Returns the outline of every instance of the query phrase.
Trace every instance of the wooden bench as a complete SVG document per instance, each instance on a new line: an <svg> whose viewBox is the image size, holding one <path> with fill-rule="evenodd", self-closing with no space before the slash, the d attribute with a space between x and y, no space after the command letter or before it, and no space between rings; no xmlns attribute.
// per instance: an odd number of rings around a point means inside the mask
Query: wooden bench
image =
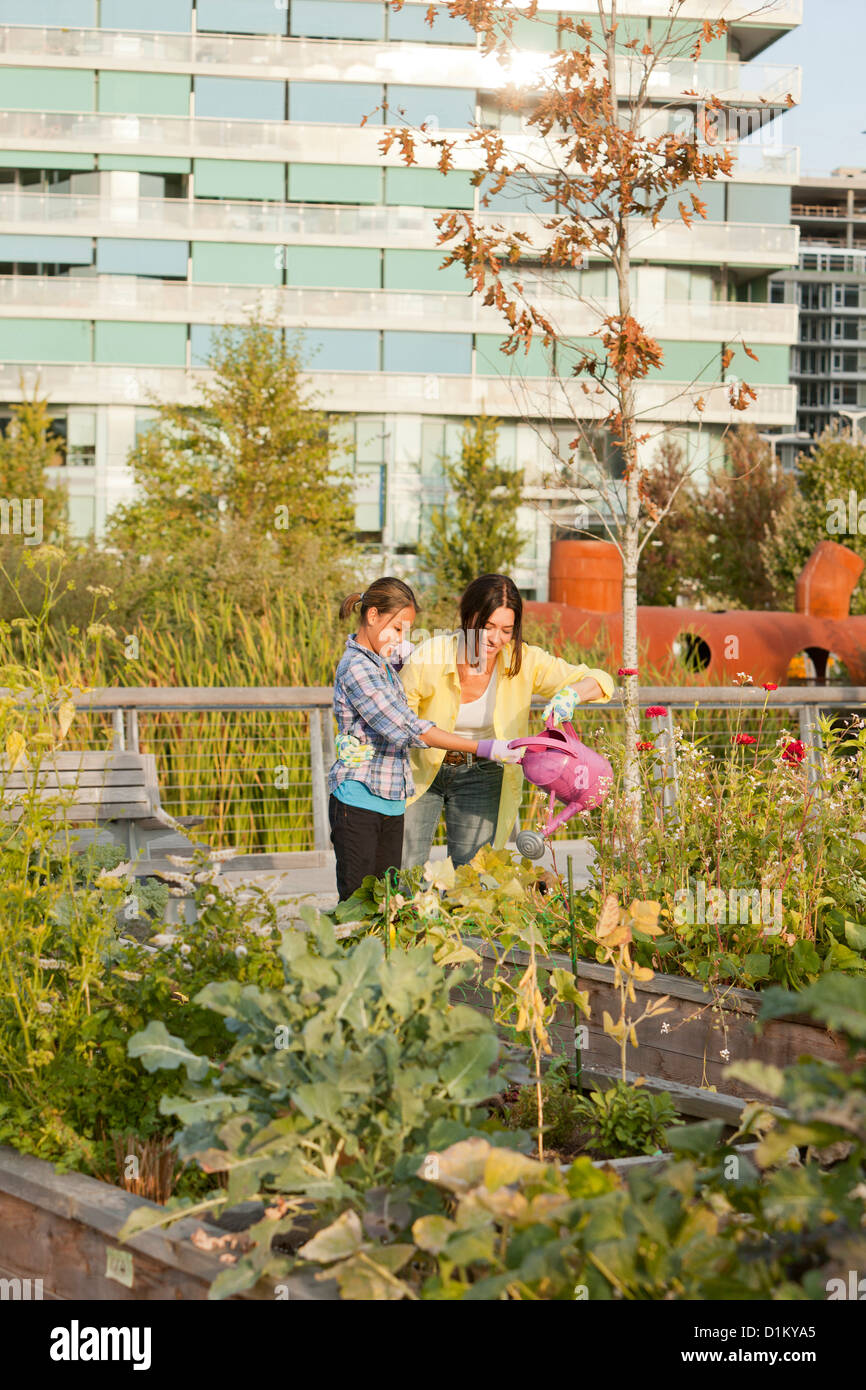
<svg viewBox="0 0 866 1390"><path fill-rule="evenodd" d="M191 852L196 846L183 831L202 823L203 817L173 817L161 806L155 755L120 751L47 751L41 759L20 761L10 768L8 757L0 760L0 789L4 819L16 819L15 801L35 787L38 797L49 800L68 795L71 799L53 807L54 821L80 827L72 837L74 851L82 851L91 843L119 843L138 872L144 872L156 853Z"/></svg>

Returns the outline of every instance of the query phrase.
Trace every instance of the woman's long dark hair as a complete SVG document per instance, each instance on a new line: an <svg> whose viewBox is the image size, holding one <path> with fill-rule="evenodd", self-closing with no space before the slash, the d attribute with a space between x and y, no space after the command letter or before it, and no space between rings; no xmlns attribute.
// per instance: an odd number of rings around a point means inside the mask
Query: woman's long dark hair
<svg viewBox="0 0 866 1390"><path fill-rule="evenodd" d="M343 601L339 611L341 619L347 618L359 607L361 620L365 622L368 611L374 607L382 616L398 612L403 608L411 606L419 612L419 605L412 589L404 582L397 578L387 576L378 579L368 586L364 593L355 592L347 596Z"/></svg>
<svg viewBox="0 0 866 1390"><path fill-rule="evenodd" d="M464 642L470 652L478 653L480 642L480 634L494 611L500 607L510 608L514 612L513 653L507 675L512 678L520 671L522 662L522 627L523 603L519 591L510 577L499 574L485 574L473 580L467 587L461 597L459 606L460 624Z"/></svg>

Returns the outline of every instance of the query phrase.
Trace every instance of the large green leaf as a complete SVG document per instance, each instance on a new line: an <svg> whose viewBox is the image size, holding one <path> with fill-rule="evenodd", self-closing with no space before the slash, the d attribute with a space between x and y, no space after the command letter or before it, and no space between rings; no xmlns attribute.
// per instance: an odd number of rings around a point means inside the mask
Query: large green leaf
<svg viewBox="0 0 866 1390"><path fill-rule="evenodd" d="M459 1045L454 1051L449 1053L440 1068L440 1077L450 1097L466 1096L478 1099L491 1094L495 1091L495 1081L489 1074L498 1057L499 1044L495 1034L491 1031Z"/></svg>
<svg viewBox="0 0 866 1390"><path fill-rule="evenodd" d="M172 1070L184 1065L190 1079L196 1081L204 1079L211 1065L209 1059L193 1053L180 1038L170 1034L162 1021L152 1020L143 1031L133 1035L128 1044L127 1050L130 1057L140 1059L146 1071L153 1072L161 1069Z"/></svg>
<svg viewBox="0 0 866 1390"><path fill-rule="evenodd" d="M807 1013L831 1029L837 1030L858 1041L866 1040L866 979L829 971L797 994L777 988L768 989L763 996L760 1017L762 1021L790 1014Z"/></svg>
<svg viewBox="0 0 866 1390"><path fill-rule="evenodd" d="M363 1232L360 1218L355 1211L350 1210L343 1213L337 1220L314 1236L299 1249L298 1254L304 1259L322 1264L346 1258L356 1253L363 1245Z"/></svg>

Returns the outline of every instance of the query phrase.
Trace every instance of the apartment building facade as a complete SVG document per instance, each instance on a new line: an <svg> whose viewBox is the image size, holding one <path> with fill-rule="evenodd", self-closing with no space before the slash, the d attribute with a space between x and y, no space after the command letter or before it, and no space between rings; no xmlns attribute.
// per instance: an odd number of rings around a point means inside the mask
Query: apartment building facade
<svg viewBox="0 0 866 1390"><path fill-rule="evenodd" d="M771 282L771 301L796 305L800 313L798 343L792 354L792 381L797 389L797 430L805 438L819 436L825 429L838 424L859 426L859 417L866 414L866 169L840 168L825 177L803 177L792 191L792 223L801 230L798 266L778 273Z"/></svg>
<svg viewBox="0 0 866 1390"><path fill-rule="evenodd" d="M514 358L502 355L503 319L468 294L461 270L442 271L434 218L444 208L480 208L468 149L445 176L422 148L414 167L378 150L384 121L437 124L442 132L465 132L472 120L499 127L509 142L526 138L501 96L508 75L484 55L472 30L438 5L433 28L424 23L429 0L408 0L397 14L382 0L130 0L0 0L0 421L37 379L65 444L61 460L75 530L100 533L112 508L132 492L127 454L159 402L196 400L215 327L242 322L256 305L303 335L311 381L324 408L353 418L339 427L355 469L357 530L387 566L408 573L431 511L445 501L441 456L456 454L465 418L482 410L500 418L499 456L524 470L523 553L515 575L526 594L545 598L550 535L575 523L575 495L550 483L552 452L574 427L545 418L549 366L540 348ZM732 414L726 387L713 386L724 347L735 348L726 383L742 375L758 393L748 418L762 429L791 429L795 394L788 381L798 308L770 301L770 276L798 266L797 232L789 217L799 154L780 143L776 119L799 94L799 71L766 60L773 41L800 21L803 0L685 0L678 21L683 55L656 73L651 90L662 123L695 106L695 93L717 93L757 134L737 146L733 175L700 188L709 219L685 228L673 202L656 229L642 228L633 274L638 314L661 342L665 363L641 388L640 403L651 436L673 429L697 464L709 458ZM528 68L557 46L559 6L541 3L537 21L524 20L516 36ZM668 0L620 0L632 34L652 40L668 22ZM491 200L490 215L533 231L540 209L502 195ZM601 260L580 271L579 294L610 303L614 288ZM694 61L686 55L704 19L724 15L730 28ZM577 336L592 329L577 299L566 325ZM741 339L760 359L745 361Z"/></svg>

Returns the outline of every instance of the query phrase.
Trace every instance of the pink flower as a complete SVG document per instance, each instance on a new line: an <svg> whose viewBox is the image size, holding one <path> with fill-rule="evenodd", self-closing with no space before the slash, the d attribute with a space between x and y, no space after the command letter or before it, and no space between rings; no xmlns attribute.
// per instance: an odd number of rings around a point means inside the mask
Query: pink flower
<svg viewBox="0 0 866 1390"><path fill-rule="evenodd" d="M647 741L638 741L636 744L637 751L649 751L653 750L655 745L651 742Z"/></svg>
<svg viewBox="0 0 866 1390"><path fill-rule="evenodd" d="M668 709L663 706L660 705L656 706L648 706L645 712L647 717L665 717L668 713Z"/></svg>
<svg viewBox="0 0 866 1390"><path fill-rule="evenodd" d="M804 743L800 740L794 740L785 745L781 755L782 759L791 765L799 765L804 760L806 751Z"/></svg>
<svg viewBox="0 0 866 1390"><path fill-rule="evenodd" d="M762 688L766 691L774 691L778 689L778 684L774 682L764 682Z"/></svg>
<svg viewBox="0 0 866 1390"><path fill-rule="evenodd" d="M744 733L739 733L731 740L738 745L752 745L756 744L757 740L754 736Z"/></svg>
<svg viewBox="0 0 866 1390"><path fill-rule="evenodd" d="M629 676L633 676L638 674L637 668L619 668L617 674L620 677Z"/></svg>

